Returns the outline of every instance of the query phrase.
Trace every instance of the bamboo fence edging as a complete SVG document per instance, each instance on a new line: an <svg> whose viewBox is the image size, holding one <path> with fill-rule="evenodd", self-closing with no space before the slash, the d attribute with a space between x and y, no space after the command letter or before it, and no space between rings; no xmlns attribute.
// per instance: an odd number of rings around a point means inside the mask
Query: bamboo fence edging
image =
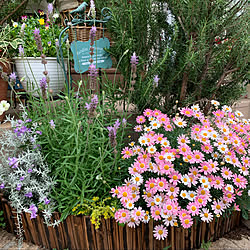
<svg viewBox="0 0 250 250"><path fill-rule="evenodd" d="M148 249L153 250L163 249L171 245L170 250L183 249L194 249L200 248L202 242L213 241L221 237L239 225L241 216L239 211L235 211L228 217L215 218L212 222L208 223L203 222L199 223L194 223L190 229L186 229L174 227L170 227L168 231L168 237L164 240L156 240L153 236L154 223L151 219L148 224L142 224L135 228L129 228L126 224L124 227L119 225L114 219L102 219L101 224L99 229L95 229L94 225L92 225L89 216L76 216L70 215L56 227L48 227L44 222L43 218L38 214L37 218L30 220L30 213L22 213L21 215L24 232L23 235L25 241L50 249L90 249L97 250L101 249L116 250L129 250L133 249L140 250ZM0 194L0 207L4 212L6 226L7 232L16 233L15 212L8 201ZM60 218L60 214L55 212L52 218L57 220Z"/></svg>

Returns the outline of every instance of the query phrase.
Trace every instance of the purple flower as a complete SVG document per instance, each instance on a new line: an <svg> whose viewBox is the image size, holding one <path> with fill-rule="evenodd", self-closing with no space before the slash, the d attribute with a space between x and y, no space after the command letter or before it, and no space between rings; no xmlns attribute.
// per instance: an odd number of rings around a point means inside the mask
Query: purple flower
<svg viewBox="0 0 250 250"><path fill-rule="evenodd" d="M136 66L138 63L138 56L137 58L135 51L131 57L131 61L130 61L132 65Z"/></svg>
<svg viewBox="0 0 250 250"><path fill-rule="evenodd" d="M0 189L4 189L5 187L4 183L3 182L0 186Z"/></svg>
<svg viewBox="0 0 250 250"><path fill-rule="evenodd" d="M50 202L50 200L46 198L44 200L45 205L48 205Z"/></svg>
<svg viewBox="0 0 250 250"><path fill-rule="evenodd" d="M20 32L22 36L24 34L24 30L26 26L26 24L24 22L21 26Z"/></svg>
<svg viewBox="0 0 250 250"><path fill-rule="evenodd" d="M56 40L55 43L56 47L59 47L59 40Z"/></svg>
<svg viewBox="0 0 250 250"><path fill-rule="evenodd" d="M40 131L36 131L37 134L42 135L42 132Z"/></svg>
<svg viewBox="0 0 250 250"><path fill-rule="evenodd" d="M55 127L54 121L52 119L49 123L52 129L56 128Z"/></svg>
<svg viewBox="0 0 250 250"><path fill-rule="evenodd" d="M48 5L48 13L49 15L52 14L53 10L53 5L54 4L50 3Z"/></svg>
<svg viewBox="0 0 250 250"><path fill-rule="evenodd" d="M18 166L18 159L14 157L13 158L9 157L8 159L9 163L9 166L12 166L12 168L17 168Z"/></svg>
<svg viewBox="0 0 250 250"><path fill-rule="evenodd" d="M20 181L23 181L25 177L26 176L22 176L21 178L20 176Z"/></svg>
<svg viewBox="0 0 250 250"><path fill-rule="evenodd" d="M89 37L91 41L91 45L93 45L96 38L96 34L97 28L94 26L92 26L89 34Z"/></svg>
<svg viewBox="0 0 250 250"><path fill-rule="evenodd" d="M27 192L29 193L24 194L24 196L29 198L33 197L33 196L32 192Z"/></svg>
<svg viewBox="0 0 250 250"><path fill-rule="evenodd" d="M16 81L17 76L16 75L14 71L13 74L12 72L9 76L10 80L11 83L15 83Z"/></svg>
<svg viewBox="0 0 250 250"><path fill-rule="evenodd" d="M121 123L120 122L118 118L114 124L114 128L117 130L119 127Z"/></svg>
<svg viewBox="0 0 250 250"><path fill-rule="evenodd" d="M34 38L36 42L38 51L40 51L42 54L43 49L42 44L40 33L40 30L36 28L35 29L33 33L34 33Z"/></svg>
<svg viewBox="0 0 250 250"><path fill-rule="evenodd" d="M30 167L28 170L28 173L31 173L33 171Z"/></svg>
<svg viewBox="0 0 250 250"><path fill-rule="evenodd" d="M37 214L36 214L38 210L38 208L33 204L31 205L30 206L29 210L31 213L31 219L36 218Z"/></svg>
<svg viewBox="0 0 250 250"><path fill-rule="evenodd" d="M122 126L125 127L127 123L127 121L124 117L122 121Z"/></svg>
<svg viewBox="0 0 250 250"><path fill-rule="evenodd" d="M158 79L158 75L155 75L154 79L153 80L153 86L158 87L158 83L160 79L159 77Z"/></svg>
<svg viewBox="0 0 250 250"><path fill-rule="evenodd" d="M89 67L89 75L87 75L91 78L89 79L90 81L90 88L91 90L95 89L97 74L98 76L98 70L97 70L95 65L92 63Z"/></svg>
<svg viewBox="0 0 250 250"><path fill-rule="evenodd" d="M16 190L19 191L21 190L22 184L17 184Z"/></svg>
<svg viewBox="0 0 250 250"><path fill-rule="evenodd" d="M29 118L29 120L28 118L25 122L27 123L32 121L33 120Z"/></svg>
<svg viewBox="0 0 250 250"><path fill-rule="evenodd" d="M95 109L96 110L98 103L98 96L96 95L94 95L89 104L87 103L85 103L85 108L91 112L89 113L94 113Z"/></svg>
<svg viewBox="0 0 250 250"><path fill-rule="evenodd" d="M48 44L48 46L51 46L51 41L49 41Z"/></svg>
<svg viewBox="0 0 250 250"><path fill-rule="evenodd" d="M40 79L40 87L42 90L46 90L47 88L47 81L46 77L43 77L41 81Z"/></svg>
<svg viewBox="0 0 250 250"><path fill-rule="evenodd" d="M21 19L24 21L26 21L27 17L28 16L24 15L20 17L22 18Z"/></svg>

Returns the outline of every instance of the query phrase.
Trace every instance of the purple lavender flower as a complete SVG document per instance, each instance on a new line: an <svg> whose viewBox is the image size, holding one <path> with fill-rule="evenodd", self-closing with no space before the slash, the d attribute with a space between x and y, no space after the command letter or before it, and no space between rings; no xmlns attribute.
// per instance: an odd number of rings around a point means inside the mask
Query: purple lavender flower
<svg viewBox="0 0 250 250"><path fill-rule="evenodd" d="M114 124L114 128L117 130L119 127L121 123L120 122L118 118Z"/></svg>
<svg viewBox="0 0 250 250"><path fill-rule="evenodd" d="M26 176L22 176L21 178L20 176L20 181L23 181L25 177Z"/></svg>
<svg viewBox="0 0 250 250"><path fill-rule="evenodd" d="M53 10L53 5L54 4L50 3L48 5L48 15L52 14Z"/></svg>
<svg viewBox="0 0 250 250"><path fill-rule="evenodd" d="M32 121L33 120L29 118L29 120L28 118L25 122L27 123Z"/></svg>
<svg viewBox="0 0 250 250"><path fill-rule="evenodd" d="M91 114L93 114L97 107L98 103L98 96L96 95L94 95L93 98L92 98L90 103L85 103L85 108L90 111Z"/></svg>
<svg viewBox="0 0 250 250"><path fill-rule="evenodd" d="M89 37L91 41L91 44L89 45L93 45L96 38L96 34L97 28L94 26L92 26L89 34Z"/></svg>
<svg viewBox="0 0 250 250"><path fill-rule="evenodd" d="M47 205L51 202L50 201L48 198L47 200L47 196L44 200L45 205Z"/></svg>
<svg viewBox="0 0 250 250"><path fill-rule="evenodd" d="M52 129L56 128L55 127L55 124L53 120L52 119L49 123Z"/></svg>
<svg viewBox="0 0 250 250"><path fill-rule="evenodd" d="M9 157L8 159L9 163L9 166L12 166L12 168L17 168L18 166L18 159L14 157L13 158Z"/></svg>
<svg viewBox="0 0 250 250"><path fill-rule="evenodd" d="M36 42L38 51L40 51L42 53L43 50L41 38L40 31L39 29L35 28L34 33L33 31L34 35L34 38Z"/></svg>
<svg viewBox="0 0 250 250"><path fill-rule="evenodd" d="M41 81L40 79L40 87L42 90L46 90L47 88L47 81L46 77L43 77Z"/></svg>
<svg viewBox="0 0 250 250"><path fill-rule="evenodd" d="M153 80L153 85L154 87L158 87L158 83L160 79L159 77L158 79L158 75L155 75L154 79Z"/></svg>
<svg viewBox="0 0 250 250"><path fill-rule="evenodd" d="M5 187L4 183L3 182L0 186L0 189L4 189Z"/></svg>
<svg viewBox="0 0 250 250"><path fill-rule="evenodd" d="M28 173L31 173L33 171L30 167L28 170Z"/></svg>
<svg viewBox="0 0 250 250"><path fill-rule="evenodd" d="M127 123L127 121L124 117L122 121L122 126L125 127Z"/></svg>
<svg viewBox="0 0 250 250"><path fill-rule="evenodd" d="M37 134L42 135L42 132L40 131L36 131Z"/></svg>
<svg viewBox="0 0 250 250"><path fill-rule="evenodd" d="M31 213L31 219L36 218L37 214L36 214L38 210L38 208L33 204L31 205L30 206L29 210Z"/></svg>
<svg viewBox="0 0 250 250"><path fill-rule="evenodd" d="M12 72L9 76L10 80L10 83L15 83L16 81L17 76L16 75L14 71L13 74Z"/></svg>
<svg viewBox="0 0 250 250"><path fill-rule="evenodd" d="M21 190L22 184L17 184L16 190L19 191Z"/></svg>
<svg viewBox="0 0 250 250"><path fill-rule="evenodd" d="M29 193L24 194L24 196L29 198L33 197L33 196L32 192L27 192Z"/></svg>
<svg viewBox="0 0 250 250"><path fill-rule="evenodd" d="M134 65L135 67L138 63L138 56L137 58L135 51L131 57L131 62L130 60L132 67Z"/></svg>
<svg viewBox="0 0 250 250"><path fill-rule="evenodd" d="M90 89L93 90L95 89L96 81L98 73L98 72L95 65L92 63L89 67L89 75L87 75L91 78L89 79L90 81Z"/></svg>
<svg viewBox="0 0 250 250"><path fill-rule="evenodd" d="M24 30L26 26L26 24L24 22L21 26L20 33L22 35L24 35Z"/></svg>

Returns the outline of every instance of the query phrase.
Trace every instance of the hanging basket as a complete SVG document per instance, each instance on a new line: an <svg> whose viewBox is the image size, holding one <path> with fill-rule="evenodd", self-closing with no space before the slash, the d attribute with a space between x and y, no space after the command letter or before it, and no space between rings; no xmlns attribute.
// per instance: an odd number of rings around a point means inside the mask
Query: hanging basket
<svg viewBox="0 0 250 250"><path fill-rule="evenodd" d="M28 0L17 0L13 1L9 0L1 0L0 3L0 25L3 25L3 23L11 18L14 19L22 14L26 7L28 2Z"/></svg>

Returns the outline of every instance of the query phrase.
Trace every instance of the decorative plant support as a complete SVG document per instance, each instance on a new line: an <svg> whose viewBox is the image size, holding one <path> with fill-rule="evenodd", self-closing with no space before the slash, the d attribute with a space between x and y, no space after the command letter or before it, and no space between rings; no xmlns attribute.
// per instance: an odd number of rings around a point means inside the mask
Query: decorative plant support
<svg viewBox="0 0 250 250"><path fill-rule="evenodd" d="M127 226L121 226L113 219L102 220L100 229L95 229L94 225L91 224L90 217L86 216L76 216L70 215L61 223L56 227L47 227L43 220L42 216L38 215L36 219L30 219L30 213L21 213L25 241L31 242L37 245L45 247L48 249L63 249L67 248L72 249L124 249L161 249L171 245L171 250L178 249L190 249L199 248L203 242L213 241L221 237L232 230L240 224L240 212L235 211L228 217L215 218L211 223L199 222L193 225L190 230L176 227L172 227L166 240L156 240L153 236L153 229L155 224L152 220L147 224L142 224L138 227L134 228L130 228ZM13 215L14 211L9 203L1 194L0 199L6 222L6 227L9 232L13 233L17 230ZM53 220L60 220L60 213L53 213Z"/></svg>
<svg viewBox="0 0 250 250"><path fill-rule="evenodd" d="M95 16L91 18L92 17L86 17L85 11L87 6L87 2L84 2L74 10L73 9L70 13L73 17L70 23L66 18L64 23L68 24L67 25L60 34L59 39L59 43L60 59L63 63L62 41L65 42L69 37L69 41L72 42L71 47L73 53L74 63L79 67L75 67L76 71L82 73L86 71L86 67L85 65L89 58L82 63L80 58L84 56L83 50L84 51L86 50L82 49L83 45L82 39L85 42L89 38L89 34L91 27L87 27L87 25L92 26L100 23L101 27L97 29L97 39L101 40L100 38L104 36L104 28L103 25L108 22L111 18L111 13L110 9L106 8L106 7L101 10L101 16L104 18L101 20L97 20ZM105 68L110 68L112 65L112 61L110 57L107 52L101 54L101 58L105 62L100 64L100 67ZM109 48L109 42L107 38L103 38L103 41L101 41L101 46L96 43L102 50L105 46L105 48ZM68 81L66 70L63 64L62 64L64 72L66 83L67 81L68 93L72 83ZM78 34L77 30L80 30L85 27L88 31L88 35L85 34L83 37ZM66 36L63 41L62 40L63 35L68 29L70 34ZM98 54L100 54L100 49L98 49ZM102 36L100 31L103 31ZM88 52L89 46L86 51Z"/></svg>

